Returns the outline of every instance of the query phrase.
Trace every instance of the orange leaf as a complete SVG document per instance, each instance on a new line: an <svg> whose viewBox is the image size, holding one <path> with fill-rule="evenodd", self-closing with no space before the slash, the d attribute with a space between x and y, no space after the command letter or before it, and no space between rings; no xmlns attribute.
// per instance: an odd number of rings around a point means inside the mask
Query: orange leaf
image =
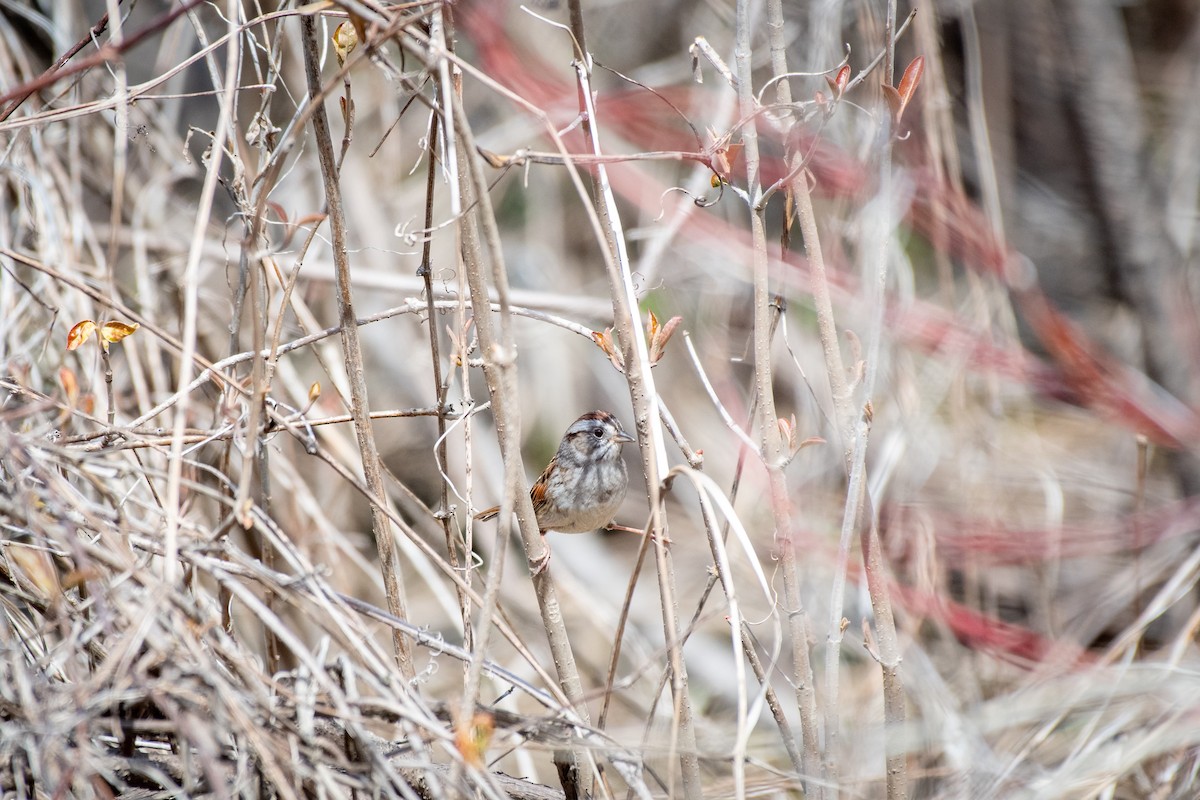
<svg viewBox="0 0 1200 800"><path fill-rule="evenodd" d="M846 64L841 67L838 71L835 82L838 98L842 95L847 87L849 82L851 71L850 65Z"/></svg>
<svg viewBox="0 0 1200 800"><path fill-rule="evenodd" d="M72 327L68 334L66 350L71 351L76 349L88 340L97 328L95 321L89 319L81 321Z"/></svg>
<svg viewBox="0 0 1200 800"><path fill-rule="evenodd" d="M58 374L60 382L63 388L68 404L73 407L77 402L79 395L79 388L77 379L74 372L69 368L65 366L59 368Z"/></svg>
<svg viewBox="0 0 1200 800"><path fill-rule="evenodd" d="M622 373L624 372L624 364L622 354L617 350L612 337L612 328L608 328L603 332L593 331L591 335L596 344L601 348L615 368Z"/></svg>
<svg viewBox="0 0 1200 800"><path fill-rule="evenodd" d="M135 332L141 326L137 323L129 324L118 321L110 321L104 323L100 329L101 336L106 343L117 343Z"/></svg>
<svg viewBox="0 0 1200 800"><path fill-rule="evenodd" d="M849 81L850 71L849 65L843 65L832 79L827 74L825 77L827 83L834 97L840 99L844 93ZM821 104L819 99L818 103Z"/></svg>
<svg viewBox="0 0 1200 800"><path fill-rule="evenodd" d="M908 66L904 72L898 88L898 93L902 101L901 113L911 100L920 82L923 73L924 63L924 56L918 56Z"/></svg>
<svg viewBox="0 0 1200 800"><path fill-rule="evenodd" d="M666 347L674 331L682 321L682 317L677 315L668 320L665 324L659 327L656 318L654 318L654 332L649 341L648 354L651 366L655 366L663 356Z"/></svg>
<svg viewBox="0 0 1200 800"><path fill-rule="evenodd" d="M485 763L486 752L491 740L494 729L494 720L491 714L483 712L477 712L469 724L465 725L460 721L455 727L455 745L467 763L477 768L483 767Z"/></svg>
<svg viewBox="0 0 1200 800"><path fill-rule="evenodd" d="M717 149L713 156L711 165L721 181L727 183L731 181L733 166L745 145L740 142L736 144L731 143Z"/></svg>
<svg viewBox="0 0 1200 800"><path fill-rule="evenodd" d="M744 147L744 142L739 142L735 144L731 144L726 148L725 155L729 169L732 170L732 165L736 162Z"/></svg>

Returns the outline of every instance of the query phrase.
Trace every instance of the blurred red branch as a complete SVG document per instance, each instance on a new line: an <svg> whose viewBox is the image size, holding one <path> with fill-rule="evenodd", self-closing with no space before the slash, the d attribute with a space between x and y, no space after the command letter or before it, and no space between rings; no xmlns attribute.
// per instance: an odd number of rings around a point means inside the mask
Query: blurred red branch
<svg viewBox="0 0 1200 800"><path fill-rule="evenodd" d="M920 524L934 533L939 562L949 566L986 566L1034 564L1063 559L1131 554L1144 547L1194 533L1200 526L1200 499L1189 499L1146 511L1137 512L1114 518L1108 524L1090 520L1085 523L1043 527L1022 527L972 515L940 512L923 505L919 510ZM911 539L911 534L918 522L916 510L904 504L893 504L880 511L886 546L891 549Z"/></svg>
<svg viewBox="0 0 1200 800"><path fill-rule="evenodd" d="M1030 268L1022 265L1023 257L996 237L980 206L929 170L917 167L908 173L915 185L906 222L934 246L970 269L1001 280L1051 360L1051 365L1014 344L1005 347L989 343L968 320L946 321L945 313L919 301L906 308L891 307L892 320L904 320L892 330L903 340L918 343L927 350L939 348L938 328L973 338L971 366L998 368L1006 377L1024 382L1031 390L1094 410L1106 418L1167 447L1179 447L1200 433L1200 420L1193 409L1154 387L1143 372L1115 361L1055 307L1038 286ZM473 4L462 15L462 31L473 39L486 72L531 102L568 120L576 116L573 85L552 78L556 71L540 63L538 53L518 50L505 33L501 4ZM604 120L624 139L656 152L678 147L682 158L694 158L692 135L675 112L657 98L639 90L607 93L600 103ZM802 139L799 146L810 154L816 193L823 197L862 201L873 189L872 178L861 163L825 139ZM667 187L645 171L628 164L609 173L614 187L626 200L652 212ZM693 216L686 221L688 234L749 254L748 234L713 216ZM707 108L713 90L700 86L655 88L684 111ZM768 184L786 173L783 142L771 142L769 126L764 126L763 181ZM829 278L852 295L857 280L833 261ZM786 263L806 271L807 267L801 254L786 254Z"/></svg>

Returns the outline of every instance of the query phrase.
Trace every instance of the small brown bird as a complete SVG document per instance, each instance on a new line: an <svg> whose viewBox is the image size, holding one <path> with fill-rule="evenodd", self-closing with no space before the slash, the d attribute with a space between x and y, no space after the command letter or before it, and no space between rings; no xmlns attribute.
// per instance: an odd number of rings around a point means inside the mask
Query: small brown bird
<svg viewBox="0 0 1200 800"><path fill-rule="evenodd" d="M621 456L621 446L634 440L622 427L618 419L611 412L597 410L584 414L567 429L555 455L531 489L530 494L539 528L543 534L551 530L566 533L582 533L606 526L612 519L624 498L628 483L627 468ZM476 520L493 519L499 512L499 506L477 513ZM541 572L549 561L548 554L545 561L535 567L534 574Z"/></svg>

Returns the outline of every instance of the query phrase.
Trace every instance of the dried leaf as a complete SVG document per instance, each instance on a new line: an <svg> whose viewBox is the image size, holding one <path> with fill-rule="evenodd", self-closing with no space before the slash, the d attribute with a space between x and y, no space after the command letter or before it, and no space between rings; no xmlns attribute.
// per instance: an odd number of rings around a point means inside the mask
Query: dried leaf
<svg viewBox="0 0 1200 800"><path fill-rule="evenodd" d="M682 316L676 315L667 321L659 333L658 338L661 350L665 350L665 346L669 341L673 334L675 329L682 323Z"/></svg>
<svg viewBox="0 0 1200 800"><path fill-rule="evenodd" d="M624 373L624 364L623 357L615 345L612 335L613 328L606 328L604 332L594 331L591 334L594 341L606 355L617 370Z"/></svg>
<svg viewBox="0 0 1200 800"><path fill-rule="evenodd" d="M136 332L140 326L138 323L129 324L118 321L109 321L102 324L100 328L100 334L104 342L109 343L117 343Z"/></svg>
<svg viewBox="0 0 1200 800"><path fill-rule="evenodd" d="M75 350L88 340L97 328L97 324L92 320L89 319L79 322L71 328L68 334L66 350L70 351Z"/></svg>
<svg viewBox="0 0 1200 800"><path fill-rule="evenodd" d="M668 319L666 325L659 327L658 319L654 319L654 334L650 336L649 351L650 366L656 366L662 359L662 354L666 353L667 343L671 341L671 335L684 317L673 317Z"/></svg>
<svg viewBox="0 0 1200 800"><path fill-rule="evenodd" d="M339 24L331 37L339 66L344 65L345 61L358 45L359 37L354 24L348 20Z"/></svg>
<svg viewBox="0 0 1200 800"><path fill-rule="evenodd" d="M717 175L723 182L727 183L731 182L733 166L745 145L740 142L736 144L728 143L716 149L713 156L711 165Z"/></svg>
<svg viewBox="0 0 1200 800"><path fill-rule="evenodd" d="M726 175L731 177L733 167L740 155L744 147L744 143L740 142L735 144L731 143L725 150L723 154L723 159L725 166Z"/></svg>
<svg viewBox="0 0 1200 800"><path fill-rule="evenodd" d="M651 323L648 327L648 355L651 366L656 366L663 356L667 345L675 330L682 321L682 317L677 315L668 320L665 324L660 326L656 317L651 313Z"/></svg>
<svg viewBox="0 0 1200 800"><path fill-rule="evenodd" d="M316 401L321 396L321 385L319 381L311 383L308 393L308 401L310 404Z"/></svg>
<svg viewBox="0 0 1200 800"><path fill-rule="evenodd" d="M447 324L445 328L452 345L452 357L455 368L462 367L463 361L463 355L465 351L465 347L459 336L451 326Z"/></svg>

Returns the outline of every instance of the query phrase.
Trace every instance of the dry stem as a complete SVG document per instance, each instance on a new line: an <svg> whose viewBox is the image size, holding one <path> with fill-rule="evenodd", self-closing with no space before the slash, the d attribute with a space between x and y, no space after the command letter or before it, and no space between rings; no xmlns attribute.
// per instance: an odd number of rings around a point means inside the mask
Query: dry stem
<svg viewBox="0 0 1200 800"><path fill-rule="evenodd" d="M315 20L307 15L301 22L304 45L305 66L311 102L316 104L312 114L313 129L316 140L333 242L332 246L337 274L337 294L342 348L350 384L355 433L361 455L364 478L371 493L382 500L386 494L371 422L368 415L369 406L362 353L354 312L349 260L347 250L345 220L330 127L323 103ZM407 618L407 604L401 579L396 568L392 530L388 516L379 505L372 503L373 531L390 612L399 618ZM409 643L399 632L393 632L393 644L399 669L407 681L415 675Z"/></svg>

